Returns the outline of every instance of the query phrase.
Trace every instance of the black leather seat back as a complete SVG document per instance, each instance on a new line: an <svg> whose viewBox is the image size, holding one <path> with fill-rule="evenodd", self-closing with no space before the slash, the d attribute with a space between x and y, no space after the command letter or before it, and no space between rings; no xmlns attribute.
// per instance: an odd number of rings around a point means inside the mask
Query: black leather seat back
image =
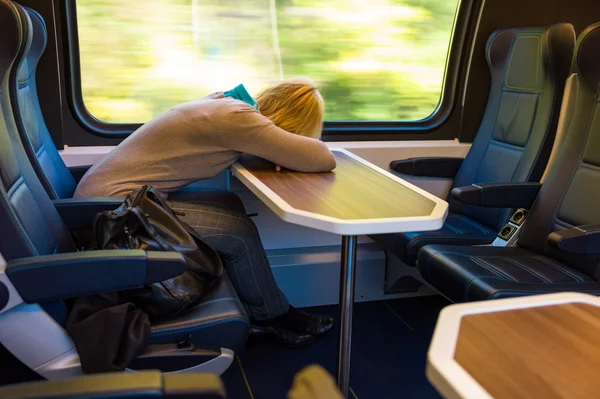
<svg viewBox="0 0 600 399"><path fill-rule="evenodd" d="M575 39L575 35L572 25L564 23L545 28L499 29L487 40L486 55L491 75L491 84L487 107L477 135L469 152L457 174L453 187L468 186L475 183L494 182L516 182L539 181L544 171L553 144L565 81L569 73ZM464 205L448 197L450 211L466 215L497 231L505 224L511 210L490 209Z"/></svg>
<svg viewBox="0 0 600 399"><path fill-rule="evenodd" d="M10 90L10 79L16 79L18 58L27 50L31 43L27 30L32 28L28 18L20 7L7 0L0 0L0 155L0 251L6 260L39 255L75 251L75 247L71 238L53 204L36 175L21 144L17 127L14 121L10 95L15 93Z"/></svg>
<svg viewBox="0 0 600 399"><path fill-rule="evenodd" d="M13 97L13 110L21 138L34 169L46 190L52 199L71 198L76 188L76 182L60 156L44 121L38 98L36 83L36 69L39 61L46 47L47 41L47 32L44 20L38 12L25 8L31 21L31 44L26 55L22 60L18 70L17 78L14 82L16 89L17 96Z"/></svg>
<svg viewBox="0 0 600 399"><path fill-rule="evenodd" d="M552 231L561 230L583 225L600 224L600 105L599 100L600 90L600 22L587 28L578 39L573 65L573 72L577 74L578 94L576 108L560 151L547 176L536 202L522 231L519 241L520 246L549 255L598 280L600 258L589 256L578 256L567 254L552 248L547 243L548 236Z"/></svg>

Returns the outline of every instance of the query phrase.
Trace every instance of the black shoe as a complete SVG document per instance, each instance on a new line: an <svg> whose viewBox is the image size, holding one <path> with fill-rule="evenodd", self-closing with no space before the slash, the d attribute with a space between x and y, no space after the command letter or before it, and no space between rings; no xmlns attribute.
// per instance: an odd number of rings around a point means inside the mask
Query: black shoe
<svg viewBox="0 0 600 399"><path fill-rule="evenodd" d="M280 323L274 321L270 323L257 325L257 323L252 323L250 327L250 334L254 337L262 337L274 339L276 343L289 348L310 346L313 341L313 336L309 334L301 334L294 332L282 327Z"/></svg>
<svg viewBox="0 0 600 399"><path fill-rule="evenodd" d="M289 311L283 315L277 318L284 327L300 334L310 334L316 336L322 335L332 330L335 325L335 319L328 316L312 315L291 306L290 307Z"/></svg>

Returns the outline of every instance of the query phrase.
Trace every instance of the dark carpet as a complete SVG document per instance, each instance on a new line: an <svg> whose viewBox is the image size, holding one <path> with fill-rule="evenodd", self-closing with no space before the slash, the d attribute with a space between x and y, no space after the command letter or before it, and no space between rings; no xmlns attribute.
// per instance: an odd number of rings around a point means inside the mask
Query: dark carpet
<svg viewBox="0 0 600 399"><path fill-rule="evenodd" d="M438 296L424 297L355 304L354 312L351 378L350 383L353 397L362 399L411 398L436 399L441 398L425 378L426 355L439 312L449 302ZM287 349L275 346L267 342L253 341L237 358L233 366L222 376L230 399L284 399L292 384L294 375L305 366L318 363L335 376L337 363L338 328L326 336L315 341L310 349ZM339 319L338 305L305 309L311 313L329 314Z"/></svg>

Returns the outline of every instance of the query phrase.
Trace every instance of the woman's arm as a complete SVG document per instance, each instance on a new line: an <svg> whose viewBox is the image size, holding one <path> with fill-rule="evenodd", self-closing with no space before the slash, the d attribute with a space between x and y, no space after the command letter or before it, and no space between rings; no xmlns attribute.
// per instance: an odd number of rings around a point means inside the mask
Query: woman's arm
<svg viewBox="0 0 600 399"><path fill-rule="evenodd" d="M242 105L234 108L222 125L219 135L224 147L234 150L258 156L286 168L302 172L327 172L333 170L336 166L335 157L326 145L320 140L294 134L279 128L271 121L250 107Z"/></svg>

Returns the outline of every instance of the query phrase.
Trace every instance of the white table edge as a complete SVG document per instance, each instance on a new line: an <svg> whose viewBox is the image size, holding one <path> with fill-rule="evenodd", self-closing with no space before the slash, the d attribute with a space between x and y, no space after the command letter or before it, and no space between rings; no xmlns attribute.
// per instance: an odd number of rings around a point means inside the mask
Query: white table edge
<svg viewBox="0 0 600 399"><path fill-rule="evenodd" d="M460 325L461 318L468 315L520 309L569 303L585 303L600 307L600 298L587 294L566 292L523 297L502 299L450 305L442 310L438 319L427 357L426 374L429 380L442 396L449 399L491 399L492 397L454 358L455 351Z"/></svg>
<svg viewBox="0 0 600 399"><path fill-rule="evenodd" d="M342 148L332 148L332 151L342 152L392 180L408 188L435 203L434 208L429 216L346 220L301 210L294 208L257 178L241 164L236 162L231 167L232 174L235 176L284 221L340 235L354 235L391 233L411 231L427 231L441 229L448 212L448 203L428 192L398 177Z"/></svg>

